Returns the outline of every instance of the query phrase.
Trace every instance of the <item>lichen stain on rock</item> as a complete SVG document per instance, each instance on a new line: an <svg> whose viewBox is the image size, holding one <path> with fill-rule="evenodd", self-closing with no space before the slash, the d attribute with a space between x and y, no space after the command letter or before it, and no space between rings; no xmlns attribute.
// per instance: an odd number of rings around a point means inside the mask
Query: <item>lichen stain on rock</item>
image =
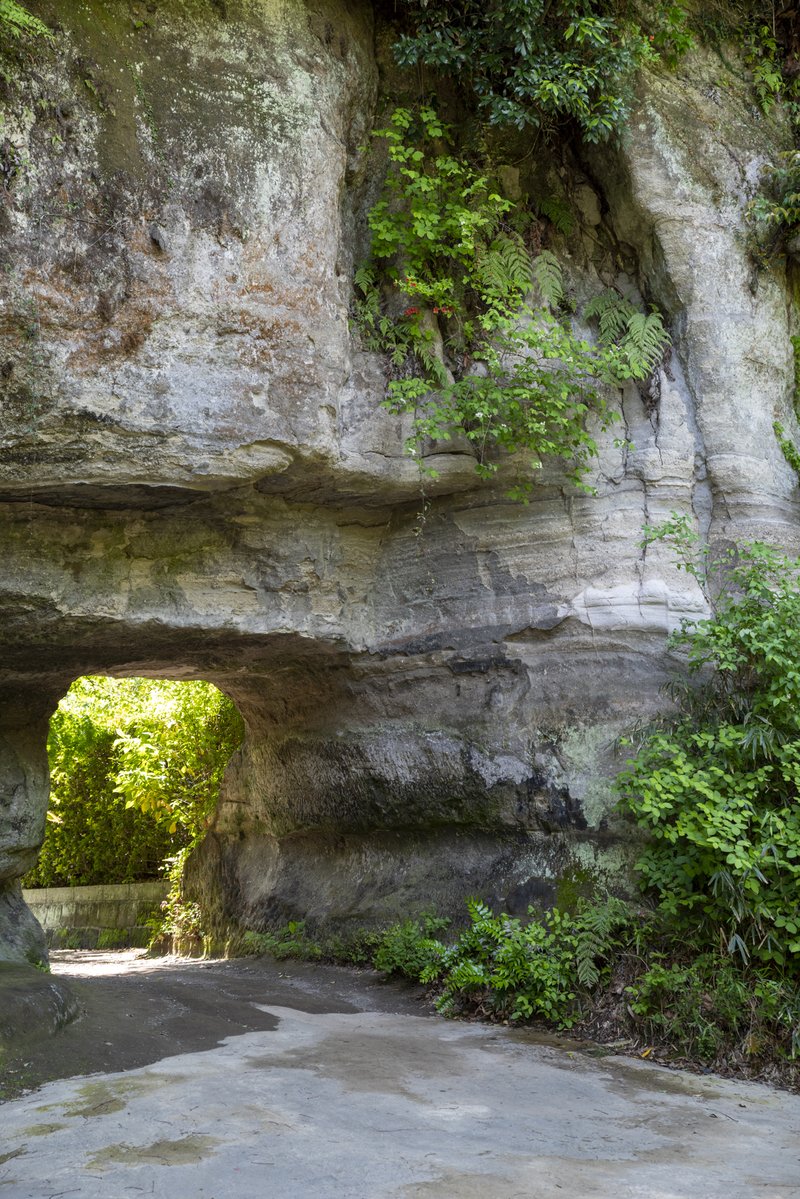
<svg viewBox="0 0 800 1199"><path fill-rule="evenodd" d="M23 1146L11 1151L0 1155L0 1164L3 1164L15 1158L24 1155L27 1151L27 1146Z"/></svg>
<svg viewBox="0 0 800 1199"><path fill-rule="evenodd" d="M483 1199L489 1193L501 1199L505 1196L509 1199L517 1199L526 1192L522 1188L529 1184L526 1180L514 1177L511 1168L508 1173L465 1172L449 1170L432 1179L404 1186L398 1194L410 1198L415 1196L426 1197L430 1199L448 1199L456 1194L462 1199Z"/></svg>
<svg viewBox="0 0 800 1199"><path fill-rule="evenodd" d="M216 1147L222 1143L219 1138L208 1136L190 1136L174 1140L164 1139L148 1145L131 1145L123 1143L108 1146L90 1155L86 1161L86 1169L95 1172L101 1172L119 1165L134 1166L150 1163L157 1163L161 1165L176 1166L194 1164L211 1155Z"/></svg>
<svg viewBox="0 0 800 1199"><path fill-rule="evenodd" d="M64 1115L72 1117L83 1117L87 1118L106 1115L124 1109L126 1105L123 1099L115 1097L99 1098L95 1101L89 1099L84 1103L75 1104L64 1109Z"/></svg>
<svg viewBox="0 0 800 1199"><path fill-rule="evenodd" d="M100 1117L123 1110L131 1098L149 1094L165 1086L181 1082L186 1076L178 1074L165 1074L155 1071L150 1071L137 1076L106 1081L90 1081L83 1084L78 1088L76 1100L60 1108L62 1116L72 1118L89 1118Z"/></svg>
<svg viewBox="0 0 800 1199"><path fill-rule="evenodd" d="M45 1122L31 1125L21 1130L21 1135L26 1136L47 1136L68 1126L63 1123L57 1122Z"/></svg>

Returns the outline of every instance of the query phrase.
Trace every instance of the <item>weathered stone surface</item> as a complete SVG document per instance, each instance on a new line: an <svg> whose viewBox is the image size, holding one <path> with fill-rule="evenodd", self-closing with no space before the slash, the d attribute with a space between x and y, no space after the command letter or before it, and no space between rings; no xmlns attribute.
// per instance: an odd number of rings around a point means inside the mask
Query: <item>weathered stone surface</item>
<svg viewBox="0 0 800 1199"><path fill-rule="evenodd" d="M77 1015L78 1009L77 999L67 984L27 964L19 964L11 960L0 960L0 1064L6 1051L12 1048L18 1052L26 1043L56 1033Z"/></svg>
<svg viewBox="0 0 800 1199"><path fill-rule="evenodd" d="M224 917L257 926L295 914L341 924L439 904L452 910L466 891L492 894L517 907L553 895L559 880L618 874L629 837L610 811L616 734L662 704L666 632L704 609L702 595L658 547L640 549L641 527L679 509L715 540L759 535L797 548L797 487L771 432L775 415L793 430L790 309L780 268L757 274L746 252L744 209L760 166L782 137L756 112L735 76L718 88L702 55L645 82L623 144L561 167L530 160L515 182L523 191L543 176L575 203L577 230L560 248L578 301L613 283L667 313L675 349L655 388L609 396L622 422L600 438L595 497L577 493L554 465L542 470L528 506L514 505L496 490L477 481L468 446L432 446L438 472L421 522L418 473L402 449L407 429L382 409L383 363L354 346L347 326L352 269L373 184L358 149L372 120L377 74L369 4L241 3L227 13L200 0L170 0L153 19L118 0L71 9L56 48L8 90L6 126L24 161L1 210L5 305L0 335L3 424L0 436L0 651L9 702L1 729L0 879L19 877L34 855L46 810L45 718L74 676L93 671L211 679L235 697L247 724L246 744L231 766L214 831L192 864L192 884Z"/></svg>
<svg viewBox="0 0 800 1199"><path fill-rule="evenodd" d="M47 723L58 694L46 686L16 683L0 687L0 886L18 878L34 865L44 833L45 808L41 803L31 804L31 795L46 795L49 780L46 749Z"/></svg>
<svg viewBox="0 0 800 1199"><path fill-rule="evenodd" d="M675 358L681 364L673 384L687 399L687 430L693 432L698 461L692 482L710 488L713 506L694 504L710 524L710 536L775 536L797 544L797 479L782 455L771 428L776 417L798 432L791 401L793 390L791 320L782 265L759 271L748 252L745 209L757 186L760 169L781 146L777 135L770 136L745 79L723 66L717 57L695 54L684 62L679 77L657 76L646 81L639 106L625 133L621 155L597 161L617 236L637 246L641 274L656 301L670 314L675 332ZM668 435L654 439L657 451L676 442Z"/></svg>
<svg viewBox="0 0 800 1199"><path fill-rule="evenodd" d="M18 877L0 884L0 927L3 936L2 945L3 953L0 961L23 963L35 966L45 962L47 958L44 935L41 927L23 898L21 886Z"/></svg>

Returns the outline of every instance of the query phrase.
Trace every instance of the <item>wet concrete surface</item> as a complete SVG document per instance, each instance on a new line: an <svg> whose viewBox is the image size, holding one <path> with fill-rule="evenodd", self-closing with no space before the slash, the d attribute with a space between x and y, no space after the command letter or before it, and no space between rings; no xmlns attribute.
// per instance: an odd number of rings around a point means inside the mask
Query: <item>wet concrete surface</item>
<svg viewBox="0 0 800 1199"><path fill-rule="evenodd" d="M761 1086L675 1072L625 1057L594 1058L568 1044L548 1043L525 1031L446 1021L429 1014L415 993L386 985L371 974L301 963L149 961L123 954L60 953L53 967L77 989L86 1010L80 1020L16 1064L28 1085L55 1079L0 1106L0 1199L107 1199L144 1194L179 1199L403 1199L414 1196L467 1199L800 1199L800 1097Z"/></svg>
<svg viewBox="0 0 800 1199"><path fill-rule="evenodd" d="M211 1048L230 1035L276 1027L278 1021L255 1005L271 1002L282 1004L298 1003L309 1011L348 1011L359 1001L346 998L352 980L359 978L356 973L292 962L273 967L256 960L210 961L147 957L142 950L113 951L50 951L52 974L67 983L78 1000L82 1015L57 1036L40 1040L36 1046L24 1045L20 1054L6 1061L0 1082L0 1099L12 1096L20 1089L70 1075L129 1069L154 1062L165 1056ZM364 989L388 990L373 974Z"/></svg>

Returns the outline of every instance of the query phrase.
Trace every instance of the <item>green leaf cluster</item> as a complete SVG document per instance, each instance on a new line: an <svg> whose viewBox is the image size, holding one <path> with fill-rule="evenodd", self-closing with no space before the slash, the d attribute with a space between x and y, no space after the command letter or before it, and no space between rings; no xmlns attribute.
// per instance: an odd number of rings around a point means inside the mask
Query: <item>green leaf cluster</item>
<svg viewBox="0 0 800 1199"><path fill-rule="evenodd" d="M53 34L43 22L14 0L0 0L0 36L5 33L16 39L26 35L52 40Z"/></svg>
<svg viewBox="0 0 800 1199"><path fill-rule="evenodd" d="M749 204L748 213L752 231L752 247L757 257L764 262L785 251L788 241L800 231L800 150L795 149L780 155L777 161L765 167L761 178L762 192Z"/></svg>
<svg viewBox="0 0 800 1199"><path fill-rule="evenodd" d="M434 938L431 919L404 922L388 930L375 957L375 967L437 985L436 1008L445 1015L476 1007L495 1017L514 1020L543 1018L561 1028L570 1028L580 1016L579 994L607 979L612 963L622 946L634 935L635 922L633 910L621 900L610 897L596 905L581 901L573 914L554 908L538 916L530 908L528 920L492 912L488 905L476 899L467 902L470 923L450 945Z"/></svg>
<svg viewBox="0 0 800 1199"><path fill-rule="evenodd" d="M586 425L589 412L603 429L613 420L600 385L647 377L657 365L669 340L658 312L641 313L615 291L606 292L585 315L599 324L596 342L579 336L573 330L562 269L556 256L546 248L533 257L526 239L534 221L528 211L504 197L488 170L482 171L452 149L449 131L432 107L423 107L416 113L401 107L393 112L390 126L375 133L388 147L389 165L384 193L369 213L373 259L356 273L355 321L366 348L388 354L394 376L387 386L387 406L397 413L412 413L414 434L408 450L421 462L426 439L447 440L459 429L474 445L479 474L489 478L499 469L491 451L527 451L534 470L546 455L568 462L573 480L581 486L596 444Z"/></svg>
<svg viewBox="0 0 800 1199"><path fill-rule="evenodd" d="M760 11L743 20L739 28L746 63L752 75L754 89L759 106L766 116L770 113L779 100L789 103L791 116L797 121L797 106L800 99L800 86L793 72L787 70L786 44L779 40L774 5L771 12L762 6Z"/></svg>
<svg viewBox="0 0 800 1199"><path fill-rule="evenodd" d="M202 682L177 683L142 679L87 677L76 680L52 717L48 742L51 782L51 798L45 839L38 863L25 879L28 886L93 884L130 881L157 876L164 861L199 838L215 805L223 772L242 735L241 719L231 701L212 685Z"/></svg>
<svg viewBox="0 0 800 1199"><path fill-rule="evenodd" d="M683 4L655 3L641 6L595 0L465 0L455 5L445 0L406 0L404 8L411 28L395 44L396 59L403 66L426 65L468 84L477 98L480 113L490 124L549 130L566 119L575 120L585 140L599 142L621 127L627 112L632 78L643 64L675 60L693 44Z"/></svg>
<svg viewBox="0 0 800 1199"><path fill-rule="evenodd" d="M776 421L773 425L773 429L775 433L780 448L786 460L800 480L800 452L792 439L788 436L784 427L781 423Z"/></svg>
<svg viewBox="0 0 800 1199"><path fill-rule="evenodd" d="M705 585L714 613L705 620L684 624L672 637L672 647L681 655L689 685L675 693L679 706L677 719L651 732L619 778L623 806L651 838L637 865L643 884L672 923L703 949L726 950L746 963L765 964L778 974L800 977L800 591L798 584L800 561L790 560L765 544L751 543L712 558L687 536L684 518L677 518L647 536L671 541L679 549L681 565Z"/></svg>

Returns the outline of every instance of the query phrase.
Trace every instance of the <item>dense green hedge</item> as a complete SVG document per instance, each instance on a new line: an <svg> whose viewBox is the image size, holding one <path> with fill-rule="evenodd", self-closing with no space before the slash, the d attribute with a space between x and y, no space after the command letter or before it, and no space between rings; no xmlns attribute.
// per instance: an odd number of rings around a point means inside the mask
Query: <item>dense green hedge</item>
<svg viewBox="0 0 800 1199"><path fill-rule="evenodd" d="M176 683L141 679L90 677L77 680L52 717L48 746L52 792L45 840L37 866L25 877L24 884L30 887L128 882L157 876L165 860L199 837L215 805L224 769L242 737L242 722L232 702L213 686L203 682Z"/></svg>

